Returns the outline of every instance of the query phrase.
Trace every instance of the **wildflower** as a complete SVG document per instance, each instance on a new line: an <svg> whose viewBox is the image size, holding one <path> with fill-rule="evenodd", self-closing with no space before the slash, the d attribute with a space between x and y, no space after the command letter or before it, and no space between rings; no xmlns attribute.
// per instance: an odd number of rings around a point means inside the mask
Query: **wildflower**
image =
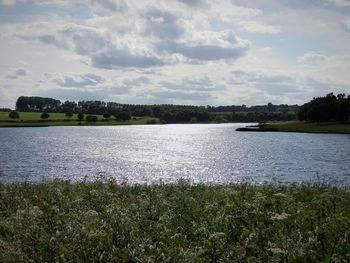
<svg viewBox="0 0 350 263"><path fill-rule="evenodd" d="M276 197L280 197L284 198L288 196L282 193L277 193L273 195Z"/></svg>
<svg viewBox="0 0 350 263"><path fill-rule="evenodd" d="M278 248L269 248L270 251L274 254L284 254L285 253L282 249Z"/></svg>
<svg viewBox="0 0 350 263"><path fill-rule="evenodd" d="M284 212L280 214L276 214L271 217L272 220L283 220L288 218L289 216L290 215Z"/></svg>

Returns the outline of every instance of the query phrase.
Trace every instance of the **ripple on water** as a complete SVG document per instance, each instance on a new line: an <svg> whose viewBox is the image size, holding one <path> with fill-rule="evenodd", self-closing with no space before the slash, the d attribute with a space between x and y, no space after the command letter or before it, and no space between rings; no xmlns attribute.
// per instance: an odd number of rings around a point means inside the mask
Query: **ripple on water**
<svg viewBox="0 0 350 263"><path fill-rule="evenodd" d="M118 181L133 183L144 183L175 182L181 178L194 183L233 183L245 181L253 183L286 183L317 182L321 180L335 184L350 185L350 135L333 134L275 133L239 133L234 130L243 124L195 125L168 125L81 127L19 128L0 129L0 182L40 182L53 179L76 180L95 180L100 177L113 178Z"/></svg>

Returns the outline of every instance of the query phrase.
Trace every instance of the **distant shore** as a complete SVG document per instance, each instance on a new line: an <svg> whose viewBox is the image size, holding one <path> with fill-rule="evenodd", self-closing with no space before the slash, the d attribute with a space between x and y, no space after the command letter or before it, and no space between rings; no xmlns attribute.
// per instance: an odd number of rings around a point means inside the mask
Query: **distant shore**
<svg viewBox="0 0 350 263"><path fill-rule="evenodd" d="M61 113L49 113L50 117L44 120L40 118L41 113L35 112L19 112L19 119L9 119L9 112L0 112L0 127L38 127L61 126L103 126L126 125L132 125L153 124L158 123L160 119L153 117L133 117L129 120L118 120L114 118L104 118L103 115L93 115L97 117L96 121L88 121L84 118L83 120L78 120L76 114L75 114L69 118L65 114Z"/></svg>
<svg viewBox="0 0 350 263"><path fill-rule="evenodd" d="M350 122L337 122L315 123L311 122L291 121L285 122L273 122L260 125L255 127L251 127L247 126L247 127L238 128L237 131L248 132L288 132L311 133L323 133L346 134L350 134Z"/></svg>

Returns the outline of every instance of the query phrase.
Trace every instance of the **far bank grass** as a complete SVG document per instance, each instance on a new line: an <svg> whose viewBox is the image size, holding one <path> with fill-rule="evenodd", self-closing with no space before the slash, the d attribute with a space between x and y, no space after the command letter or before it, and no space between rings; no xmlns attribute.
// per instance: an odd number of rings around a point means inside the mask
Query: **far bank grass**
<svg viewBox="0 0 350 263"><path fill-rule="evenodd" d="M96 115L99 121L93 122L88 122L84 120L80 121L77 118L77 114L73 114L71 118L66 117L64 113L49 113L50 117L46 120L41 120L41 113L35 112L19 112L20 118L16 120L13 120L8 117L9 112L0 112L0 127L29 127L36 126L34 127L49 126L79 126L77 125L85 126L108 125L127 125L146 124L154 119L157 120L156 118L148 117L132 117L132 119L127 121L123 121L117 120L112 116L108 119L104 119L102 115ZM85 117L88 115L86 113Z"/></svg>
<svg viewBox="0 0 350 263"><path fill-rule="evenodd" d="M320 123L305 122L297 121L287 121L285 122L275 122L269 123L263 126L262 129L267 128L275 128L279 130L277 131L288 132L298 132L319 133L343 133L350 134L350 121L346 122L338 123L334 122Z"/></svg>
<svg viewBox="0 0 350 263"><path fill-rule="evenodd" d="M0 185L0 262L350 262L350 191L345 189L304 186L277 187L267 186L255 187L246 185L232 186L191 186L181 183L170 185L136 186L123 186L112 183L75 183L56 182L36 185Z"/></svg>

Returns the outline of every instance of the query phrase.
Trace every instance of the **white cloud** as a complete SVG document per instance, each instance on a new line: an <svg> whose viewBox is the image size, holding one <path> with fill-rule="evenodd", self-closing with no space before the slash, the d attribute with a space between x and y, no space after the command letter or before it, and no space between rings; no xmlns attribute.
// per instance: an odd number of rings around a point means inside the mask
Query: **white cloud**
<svg viewBox="0 0 350 263"><path fill-rule="evenodd" d="M62 76L59 78L54 79L54 82L58 84L59 86L64 87L72 87L83 88L89 86L95 86L104 82L106 81L103 77L90 73L89 74L79 75L66 75Z"/></svg>
<svg viewBox="0 0 350 263"><path fill-rule="evenodd" d="M144 17L146 21L145 25L144 34L147 35L152 35L158 37L162 39L176 39L185 33L185 29L180 23L178 17L174 14L170 13L170 12L158 9L150 9L145 12Z"/></svg>
<svg viewBox="0 0 350 263"><path fill-rule="evenodd" d="M183 42L168 41L164 41L160 42L157 46L159 50L164 52L176 54L180 54L187 58L193 62L208 61L237 59L245 55L245 53L249 50L250 46L250 42L239 38L231 31L224 31L220 32L200 32L194 35L191 41Z"/></svg>
<svg viewBox="0 0 350 263"><path fill-rule="evenodd" d="M350 6L350 0L328 0L328 1L333 3L338 6L343 7L345 7Z"/></svg>
<svg viewBox="0 0 350 263"><path fill-rule="evenodd" d="M11 79L17 79L21 77L23 77L27 75L28 75L28 71L26 69L22 68L16 68L18 69L14 69L10 70L10 72L6 74L6 78Z"/></svg>
<svg viewBox="0 0 350 263"><path fill-rule="evenodd" d="M121 102L152 103L169 102L173 103L216 104L283 102L303 102L314 96L333 91L349 90L350 77L348 73L350 48L350 19L348 10L340 7L348 6L348 1L333 0L334 6L318 0L269 0L227 0L223 1L189 0L168 1L164 0L137 1L115 0L43 0L39 1L27 0L0 0L0 80L2 84L0 90L12 104L18 95L42 95L60 98L122 100ZM232 74L231 70L240 70L247 75ZM51 72L51 77L43 78L43 72ZM21 65L19 61L26 61L28 65Z"/></svg>
<svg viewBox="0 0 350 263"><path fill-rule="evenodd" d="M350 20L347 20L343 22L345 26L349 31L350 29Z"/></svg>
<svg viewBox="0 0 350 263"><path fill-rule="evenodd" d="M201 7L201 8L205 7L209 7L209 5L207 1L205 0L178 0L178 1L183 3L187 5L188 6L195 8Z"/></svg>
<svg viewBox="0 0 350 263"><path fill-rule="evenodd" d="M312 51L307 53L297 58L298 63L315 63L324 62L327 58L327 56L323 54Z"/></svg>
<svg viewBox="0 0 350 263"><path fill-rule="evenodd" d="M238 25L242 31L253 33L273 34L277 34L281 32L281 26L263 24L263 23L255 21L242 21L238 23Z"/></svg>

